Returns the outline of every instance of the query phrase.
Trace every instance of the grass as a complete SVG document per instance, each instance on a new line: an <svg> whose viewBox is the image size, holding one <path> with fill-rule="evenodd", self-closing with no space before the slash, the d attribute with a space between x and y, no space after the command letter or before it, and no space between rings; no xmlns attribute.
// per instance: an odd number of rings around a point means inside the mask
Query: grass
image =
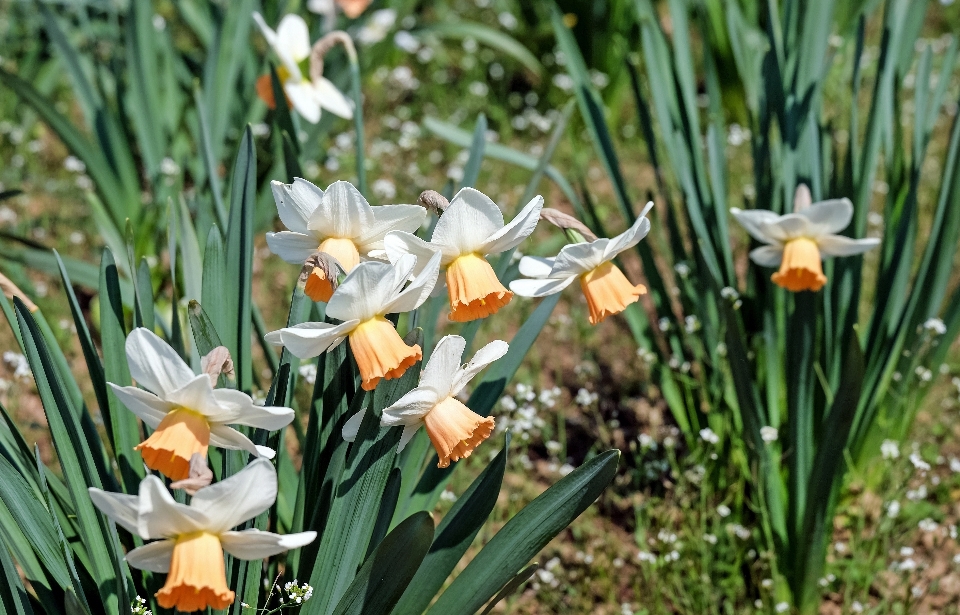
<svg viewBox="0 0 960 615"><path fill-rule="evenodd" d="M595 451L615 446L625 452L618 479L599 501L541 553L540 567L521 593L506 600L494 612L627 614L708 613L777 613L787 590L770 553L763 551L767 531L757 502L743 502L742 459L714 455L716 445L701 440L689 451L680 440L659 391L648 381L649 367L637 354L625 323L617 318L594 329L585 324L586 307L579 295L568 293L529 356L517 381L495 411L501 428L515 431L508 472L492 524L482 529L473 548L477 549L519 508ZM935 375L930 393L899 456L880 461L848 479L835 523L823 586L821 613L959 613L960 592L960 549L956 541L960 489L959 432L960 387L949 382L960 370L960 354L955 349L948 373ZM413 202L422 189L439 189L462 176L466 153L424 132L419 122L429 115L469 128L478 113L486 113L493 136L517 149L535 154L544 147L556 112L568 98L548 28L528 31L530 47L543 49L544 76L537 80L518 64L468 40L427 42L431 53L384 52L385 64L368 75L365 89L371 202ZM56 138L11 96L0 101L0 189L20 188L25 194L0 203L0 231L26 236L75 257L95 260L100 247L83 195L88 181ZM607 227L620 228L612 192L577 119L553 162L590 185ZM3 263L0 270L16 280L46 313L78 374L85 371L58 280ZM13 378L13 359L0 366L0 399L40 447L45 462L54 460L32 382ZM271 329L285 318L285 305L270 298L288 296L296 273L269 253L259 233L254 291ZM351 125L341 122L324 158L304 165L305 176L322 187L336 179L351 179ZM479 187L511 213L516 210L528 173L488 159L481 166ZM634 112L623 93L607 86L620 151L636 151ZM483 327L477 344L515 329L535 305L517 297L498 319ZM730 147L732 204L748 196L752 178L747 147ZM462 465L450 488L452 497L462 492L500 445L493 439ZM645 156L622 158L633 189L654 187L653 173ZM502 23L502 5L482 9L468 2L455 2L452 9L484 23ZM940 120L925 173L936 175L946 139L946 117ZM838 53L835 75L824 95L840 97L849 53ZM934 40L947 28L950 8L934 11L924 33ZM525 249L546 254L559 246L541 229ZM567 207L557 189L545 180L540 185L549 206ZM61 107L72 108L67 83L58 83L55 93ZM10 330L0 326L0 349L15 347ZM97 301L87 289L79 296L94 315ZM958 83L952 83L948 100L957 100ZM627 270L635 275L640 265L628 259ZM879 205L884 185L878 180L876 197ZM450 506L448 497L439 506L440 515Z"/></svg>

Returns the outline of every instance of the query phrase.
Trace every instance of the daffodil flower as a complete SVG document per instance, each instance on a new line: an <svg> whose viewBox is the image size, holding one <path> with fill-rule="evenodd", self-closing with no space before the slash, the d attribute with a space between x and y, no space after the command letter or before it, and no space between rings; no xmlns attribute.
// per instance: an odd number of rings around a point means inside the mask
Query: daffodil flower
<svg viewBox="0 0 960 615"><path fill-rule="evenodd" d="M823 274L821 259L832 256L847 256L860 254L879 245L880 241L876 238L853 239L835 234L848 226L853 216L853 204L846 198L819 202L800 209L793 213L781 215L765 210L748 210L732 209L731 213L753 238L767 245L756 248L750 252L750 259L761 267L780 267L770 278L774 283L793 292L806 291L818 291L827 283L827 277Z"/></svg>
<svg viewBox="0 0 960 615"><path fill-rule="evenodd" d="M137 496L89 488L89 494L96 507L115 522L144 540L156 540L128 552L125 559L133 567L167 575L165 584L155 595L160 606L188 612L209 608L222 610L234 602L235 594L228 588L225 573L224 551L239 559L258 560L309 544L317 537L313 531L284 535L253 529L234 531L230 529L270 509L277 497L277 474L270 462L259 458L233 476L197 491L189 505L177 503L158 477L150 475L141 482Z"/></svg>
<svg viewBox="0 0 960 615"><path fill-rule="evenodd" d="M288 230L265 235L271 251L289 263L302 265L307 258L317 251L325 252L336 258L345 273L350 273L359 262L372 258L383 251L384 236L391 231L416 231L426 218L426 210L418 205L389 205L371 206L356 188L348 182L338 181L332 184L324 191L308 181L296 177L292 185L274 181L271 184L280 219ZM329 301L333 289L322 270L316 267L307 281L306 293L315 301Z"/></svg>
<svg viewBox="0 0 960 615"><path fill-rule="evenodd" d="M308 65L311 49L308 26L302 18L295 14L287 14L281 20L276 31L270 28L258 12L254 12L253 17L266 40L281 62L277 69L277 74L286 96L298 113L310 123L317 123L321 116L321 110L325 109L338 116L348 119L353 117L352 105L334 84L322 76L312 82L309 77ZM275 105L270 74L260 76L256 85L258 94L272 109Z"/></svg>
<svg viewBox="0 0 960 615"><path fill-rule="evenodd" d="M441 266L446 271L445 275L451 309L449 316L452 321L463 322L486 317L496 312L510 301L513 294L502 285L485 256L513 249L532 233L536 227L543 204L543 198L538 196L531 200L509 224L505 225L500 208L487 196L472 188L462 188L444 211L436 225L429 243L408 232L389 233L385 238L384 245L388 258L393 261L405 254L416 254L424 263L431 253L438 251L442 255Z"/></svg>
<svg viewBox="0 0 960 615"><path fill-rule="evenodd" d="M478 416L456 397L482 369L506 354L509 348L506 342L496 340L480 349L468 364L460 366L466 343L462 336L445 336L437 345L420 377L419 385L382 412L381 426L404 426L397 453L401 451L421 426L425 427L438 456L438 467L445 468L453 461L468 457L479 444L489 437L494 428L494 418ZM343 429L348 437L352 430L349 424Z"/></svg>
<svg viewBox="0 0 960 615"><path fill-rule="evenodd" d="M590 323L595 325L611 315L620 313L647 291L643 285L633 285L612 261L620 253L634 246L647 235L650 229L650 223L646 216L654 204L649 202L631 227L623 233L611 239L601 238L592 241L569 244L563 247L556 257L548 258L526 256L520 260L520 272L528 278L515 280L509 286L518 295L529 297L542 297L560 292L578 278L588 305Z"/></svg>
<svg viewBox="0 0 960 615"><path fill-rule="evenodd" d="M239 424L270 430L282 429L292 421L295 413L290 408L256 406L248 394L232 389L215 389L208 374L196 375L171 347L148 329L138 328L132 331L126 340L125 347L131 376L142 387L110 385L120 401L154 431L146 440L134 448L141 452L146 467L161 472L175 482L189 477L190 458L195 452L206 458L208 446L245 450L256 456L273 457L274 450L257 445L228 424Z"/></svg>
<svg viewBox="0 0 960 615"><path fill-rule="evenodd" d="M358 264L338 287L327 304L326 315L341 322L336 325L324 322L309 322L267 333L265 338L268 343L285 346L292 354L302 359L314 357L335 347L347 339L359 369L364 390L373 390L381 379L396 379L423 357L420 345L407 346L390 321L385 318L386 314L412 311L421 305L429 296L437 280L440 255L435 253L408 285L418 258L407 254L394 265L376 261L369 261Z"/></svg>

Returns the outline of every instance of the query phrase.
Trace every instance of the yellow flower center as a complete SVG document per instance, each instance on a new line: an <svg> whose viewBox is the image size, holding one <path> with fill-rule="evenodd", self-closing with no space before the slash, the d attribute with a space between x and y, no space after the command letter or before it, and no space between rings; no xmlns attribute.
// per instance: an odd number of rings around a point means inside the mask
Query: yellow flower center
<svg viewBox="0 0 960 615"><path fill-rule="evenodd" d="M771 280L776 284L793 292L806 291L818 291L827 283L827 278L823 273L819 249L815 241L807 238L799 238L788 241L785 245L780 270L771 276Z"/></svg>
<svg viewBox="0 0 960 615"><path fill-rule="evenodd" d="M472 411L460 401L452 397L448 397L427 413L423 420L429 437L438 454L438 468L448 467L450 462L469 457L475 448L492 434L496 421L491 417L482 417Z"/></svg>
<svg viewBox="0 0 960 615"><path fill-rule="evenodd" d="M318 247L318 251L328 253L337 259L345 273L349 273L355 267L360 263L360 256L357 248L355 244L351 239L331 237L323 240Z"/></svg>
<svg viewBox="0 0 960 615"><path fill-rule="evenodd" d="M621 312L629 305L637 301L640 296L646 293L646 288L642 285L633 286L618 267L608 261L580 276L581 287L588 305L590 323L595 325L611 315Z"/></svg>
<svg viewBox="0 0 960 615"><path fill-rule="evenodd" d="M196 412L183 408L179 408L167 414L149 438L134 448L141 452L146 467L159 471L172 480L182 480L189 477L189 462L192 455L197 452L206 458L210 435L210 424L204 416Z"/></svg>
<svg viewBox="0 0 960 615"><path fill-rule="evenodd" d="M471 253L460 256L450 263L446 270L446 278L451 308L448 318L456 322L464 322L486 317L495 313L510 301L513 294L501 284L490 264L479 254Z"/></svg>
<svg viewBox="0 0 960 615"><path fill-rule="evenodd" d="M208 608L223 609L234 602L235 594L227 587L223 552L219 537L203 531L179 536L173 550L170 569L164 586L156 595L158 604L165 608L175 608L179 611L190 612Z"/></svg>
<svg viewBox="0 0 960 615"><path fill-rule="evenodd" d="M392 379L400 377L406 370L422 358L422 351L420 345L407 346L391 323L381 316L377 316L358 325L349 335L350 348L357 363L362 379L362 388L368 391L373 390L381 379Z"/></svg>

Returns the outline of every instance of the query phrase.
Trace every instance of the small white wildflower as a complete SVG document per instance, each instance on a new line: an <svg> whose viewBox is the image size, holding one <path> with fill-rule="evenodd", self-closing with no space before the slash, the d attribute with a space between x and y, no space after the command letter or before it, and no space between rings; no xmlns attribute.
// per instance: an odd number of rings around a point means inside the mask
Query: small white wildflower
<svg viewBox="0 0 960 615"><path fill-rule="evenodd" d="M500 400L500 404L506 411L511 412L517 410L518 406L514 398L508 395L504 395Z"/></svg>
<svg viewBox="0 0 960 615"><path fill-rule="evenodd" d="M775 605L775 611L778 613L784 613L788 611L789 607L788 603L784 602L780 602Z"/></svg>
<svg viewBox="0 0 960 615"><path fill-rule="evenodd" d="M72 155L65 157L63 164L64 168L68 171L76 173L84 173L86 169L85 163L84 163L78 158Z"/></svg>
<svg viewBox="0 0 960 615"><path fill-rule="evenodd" d="M706 442L713 444L717 444L719 441L719 436L709 428L704 428L699 431L700 438Z"/></svg>
<svg viewBox="0 0 960 615"><path fill-rule="evenodd" d="M655 440L649 435L645 433L642 433L637 436L637 439L640 445L641 449L647 449L656 450L657 444Z"/></svg>
<svg viewBox="0 0 960 615"><path fill-rule="evenodd" d="M930 318L922 324L923 329L936 335L944 335L947 330L945 323L940 318Z"/></svg>
<svg viewBox="0 0 960 615"><path fill-rule="evenodd" d="M172 176L178 174L180 170L179 166L172 158L166 157L161 160L160 169L161 173L168 176Z"/></svg>
<svg viewBox="0 0 960 615"><path fill-rule="evenodd" d="M688 277L691 271L689 265L684 262L678 262L674 267L675 272L679 275L680 278L685 279Z"/></svg>
<svg viewBox="0 0 960 615"><path fill-rule="evenodd" d="M774 583L772 579L768 578L761 580L761 586L768 589L772 587Z"/></svg>
<svg viewBox="0 0 960 615"><path fill-rule="evenodd" d="M691 334L697 332L701 327L699 319L694 315L689 315L684 318L685 328L686 332Z"/></svg>
<svg viewBox="0 0 960 615"><path fill-rule="evenodd" d="M590 406L597 402L599 397L597 393L588 390L584 388L580 388L575 398L576 403L581 406Z"/></svg>
<svg viewBox="0 0 960 615"><path fill-rule="evenodd" d="M721 518L725 518L729 516L732 512L728 506L721 504L716 509L718 514Z"/></svg>
<svg viewBox="0 0 960 615"><path fill-rule="evenodd" d="M928 532L934 532L939 528L939 524L931 518L925 518L918 523L918 527L921 531Z"/></svg>
<svg viewBox="0 0 960 615"><path fill-rule="evenodd" d="M383 178L375 180L371 185L372 192L380 199L389 200L394 198L397 194L397 190L394 182L389 179Z"/></svg>
<svg viewBox="0 0 960 615"><path fill-rule="evenodd" d="M298 372L301 378L303 378L306 383L310 385L314 385L317 377L317 367L315 363L307 363L300 366Z"/></svg>
<svg viewBox="0 0 960 615"><path fill-rule="evenodd" d="M893 500L886 505L887 516L890 518L896 518L899 514L901 509L901 505L897 500Z"/></svg>
<svg viewBox="0 0 960 615"><path fill-rule="evenodd" d="M501 12L498 16L498 21L505 29L509 30L513 30L518 26L518 21L516 17L511 13L507 12Z"/></svg>
<svg viewBox="0 0 960 615"><path fill-rule="evenodd" d="M914 598L918 598L922 596L924 592L923 588L919 586L913 586L911 589L911 593Z"/></svg>
<svg viewBox="0 0 960 615"><path fill-rule="evenodd" d="M10 351L4 351L2 357L4 362L9 368L13 370L13 375L15 379L24 380L29 378L32 374L29 363L24 355Z"/></svg>
<svg viewBox="0 0 960 615"><path fill-rule="evenodd" d="M835 552L839 554L845 554L848 550L846 543L838 541L834 544L834 548Z"/></svg>
<svg viewBox="0 0 960 615"><path fill-rule="evenodd" d="M851 612L859 614L863 612L864 608L863 604L858 601L854 601L851 605Z"/></svg>
<svg viewBox="0 0 960 615"><path fill-rule="evenodd" d="M910 462L912 463L914 467L922 473L928 472L931 468L930 464L924 461L918 453L914 451L909 457Z"/></svg>
<svg viewBox="0 0 960 615"><path fill-rule="evenodd" d="M883 459L896 459L900 456L900 452L898 442L887 439L881 443L881 452Z"/></svg>
<svg viewBox="0 0 960 615"><path fill-rule="evenodd" d="M703 536L704 541L708 543L709 544L713 545L717 544L718 540L717 538L718 537L713 534L708 533Z"/></svg>
<svg viewBox="0 0 960 615"><path fill-rule="evenodd" d="M400 30L394 36L394 44L402 50L408 53L416 53L420 48L420 41L408 31L404 30Z"/></svg>
<svg viewBox="0 0 960 615"><path fill-rule="evenodd" d="M658 320L658 327L662 332L666 332L670 330L671 326L670 318L663 317Z"/></svg>
<svg viewBox="0 0 960 615"><path fill-rule="evenodd" d="M441 492L440 499L446 502L454 502L457 500L457 496L451 491L446 489Z"/></svg>
<svg viewBox="0 0 960 615"><path fill-rule="evenodd" d="M557 473L561 476L566 476L575 470L574 466L568 463L564 463L557 469Z"/></svg>
<svg viewBox="0 0 960 615"><path fill-rule="evenodd" d="M644 551L638 552L637 559L641 562L652 563L656 563L656 556L650 552ZM957 556L960 557L960 555Z"/></svg>
<svg viewBox="0 0 960 615"><path fill-rule="evenodd" d="M910 557L914 555L915 551L912 547L904 546L899 551L901 557Z"/></svg>
<svg viewBox="0 0 960 615"><path fill-rule="evenodd" d="M777 441L778 437L778 430L771 426L763 426L760 430L761 439L766 443L771 443Z"/></svg>
<svg viewBox="0 0 960 615"><path fill-rule="evenodd" d="M563 447L561 443L557 441L552 440L545 442L545 446L551 454L556 454L560 452Z"/></svg>

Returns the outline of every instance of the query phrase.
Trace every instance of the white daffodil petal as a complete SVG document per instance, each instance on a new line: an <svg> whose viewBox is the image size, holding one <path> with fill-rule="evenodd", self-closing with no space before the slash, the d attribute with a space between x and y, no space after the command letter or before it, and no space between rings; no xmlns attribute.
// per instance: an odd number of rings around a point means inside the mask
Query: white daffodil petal
<svg viewBox="0 0 960 615"><path fill-rule="evenodd" d="M165 573L169 572L174 547L177 542L174 540L158 540L134 549L126 554L125 558L128 564L134 568L145 570L157 573Z"/></svg>
<svg viewBox="0 0 960 615"><path fill-rule="evenodd" d="M431 239L432 244L454 247L459 254L478 252L482 249L487 240L504 226L503 216L499 207L487 196L472 188L463 188L458 192L437 223Z"/></svg>
<svg viewBox="0 0 960 615"><path fill-rule="evenodd" d="M121 493L106 492L100 489L90 487L88 492L93 503L100 511L112 520L133 534L140 535L137 520L139 512L139 497Z"/></svg>
<svg viewBox="0 0 960 615"><path fill-rule="evenodd" d="M225 425L219 424L213 424L209 427L211 428L209 443L211 446L231 450L244 450L256 457L265 456L272 459L272 455L266 456L261 453L261 448L256 445L248 438L237 430Z"/></svg>
<svg viewBox="0 0 960 615"><path fill-rule="evenodd" d="M784 250L782 246L766 245L753 249L749 255L751 260L756 264L762 267L779 267L782 260Z"/></svg>
<svg viewBox="0 0 960 615"><path fill-rule="evenodd" d="M277 181L271 181L271 189L280 219L288 230L298 233L310 235L308 224L309 219L318 206L323 196L323 190L308 181L301 178L295 178L293 184L287 184Z"/></svg>
<svg viewBox="0 0 960 615"><path fill-rule="evenodd" d="M653 206L653 202L649 202L635 222L628 230L613 238L606 245L603 252L603 260L608 261L612 259L622 252L636 245L649 233L651 225L649 219L645 217Z"/></svg>
<svg viewBox="0 0 960 615"><path fill-rule="evenodd" d="M166 415L177 407L176 404L163 400L151 393L135 387L122 387L112 383L108 383L120 402L152 429L156 428Z"/></svg>
<svg viewBox="0 0 960 615"><path fill-rule="evenodd" d="M439 270L441 255L438 251L428 261L424 269L411 281L409 285L384 307L382 313L403 313L412 311L424 303L430 296L439 276Z"/></svg>
<svg viewBox="0 0 960 615"><path fill-rule="evenodd" d="M242 531L232 531L220 533L220 540L224 551L241 560L258 560L309 544L316 539L316 532L312 531L283 535L252 529Z"/></svg>
<svg viewBox="0 0 960 615"><path fill-rule="evenodd" d="M814 203L808 207L798 212L798 214L808 219L810 223L811 234L815 236L838 233L849 225L853 216L853 205L849 199L843 198Z"/></svg>
<svg viewBox="0 0 960 615"><path fill-rule="evenodd" d="M467 344L463 337L456 335L447 335L440 340L430 355L428 360L422 370L419 382L419 387L425 387L433 390L442 398L449 396L454 378L462 363L462 356Z"/></svg>
<svg viewBox="0 0 960 615"><path fill-rule="evenodd" d="M222 411L219 415L208 414L208 418L214 422L226 424L239 424L274 431L287 426L294 419L294 412L291 408L262 406L256 405L251 397L241 391L230 389L215 389L213 393Z"/></svg>
<svg viewBox="0 0 960 615"><path fill-rule="evenodd" d="M870 238L854 239L838 235L827 235L816 238L817 243L822 255L829 256L849 256L863 253L879 245L881 240L878 238Z"/></svg>
<svg viewBox="0 0 960 615"><path fill-rule="evenodd" d="M337 345L358 324L360 320L349 320L338 325L333 325L329 323L309 322L271 332L264 337L267 342L274 345L282 345L298 358L305 359L314 357Z"/></svg>
<svg viewBox="0 0 960 615"><path fill-rule="evenodd" d="M353 119L353 105L335 85L327 79L322 76L313 83L315 95L318 102L321 107L342 118L347 119Z"/></svg>
<svg viewBox="0 0 960 615"><path fill-rule="evenodd" d="M555 257L549 257L525 256L521 258L519 265L519 270L522 275L533 278L545 278L549 276L553 267L555 261Z"/></svg>
<svg viewBox="0 0 960 615"><path fill-rule="evenodd" d="M426 210L418 205L381 205L372 207L374 222L359 235L355 240L361 252L368 253L373 250L384 249L384 236L393 231L400 231L412 233L419 229L426 217Z"/></svg>
<svg viewBox="0 0 960 615"><path fill-rule="evenodd" d="M288 55L296 64L310 56L311 50L309 31L308 27L304 19L298 15L290 13L284 16L277 27L277 40L276 47L278 54Z"/></svg>
<svg viewBox="0 0 960 615"><path fill-rule="evenodd" d="M413 270L413 275L417 275L425 269L434 253L439 251L441 255L441 266L447 264L460 254L451 247L432 244L408 232L396 231L387 234L384 238L384 250L389 261L394 264L398 263L401 258L407 255L412 255L416 257L416 264Z"/></svg>
<svg viewBox="0 0 960 615"><path fill-rule="evenodd" d="M556 257L550 277L558 278L585 273L601 265L604 261L604 254L611 239L606 238L602 238L589 242L585 242L565 245Z"/></svg>
<svg viewBox="0 0 960 615"><path fill-rule="evenodd" d="M392 299L405 278L400 278L398 285L396 268L387 263L375 261L367 261L359 264L350 272L332 295L327 305L326 314L330 317L345 321L350 320L364 321L383 313L383 307ZM404 262L408 268L413 261L413 257L408 257Z"/></svg>
<svg viewBox="0 0 960 615"><path fill-rule="evenodd" d="M305 81L296 82L292 80L287 80L283 85L284 91L295 109L307 122L315 124L318 122L321 116L321 109L319 104L316 99L312 85Z"/></svg>
<svg viewBox="0 0 960 615"><path fill-rule="evenodd" d="M761 227L763 224L772 223L779 219L780 216L774 212L767 210L741 210L737 208L732 208L731 213L743 228L755 239L764 243L773 243L774 241L765 234Z"/></svg>
<svg viewBox="0 0 960 615"><path fill-rule="evenodd" d="M180 388L194 379L195 375L175 350L151 331L141 327L133 330L126 339L125 348L131 376L138 384L163 398L169 393Z"/></svg>
<svg viewBox="0 0 960 615"><path fill-rule="evenodd" d="M275 458L276 452L273 448L260 445L255 445L260 457L264 459L271 460Z"/></svg>
<svg viewBox="0 0 960 615"><path fill-rule="evenodd" d="M344 424L342 428L342 436L345 441L350 442L354 442L359 432L359 430L366 412L366 410L361 410L349 418Z"/></svg>
<svg viewBox="0 0 960 615"><path fill-rule="evenodd" d="M397 453L399 454L416 434L422 423L418 422L414 424L405 425L398 444Z"/></svg>
<svg viewBox="0 0 960 615"><path fill-rule="evenodd" d="M760 226L761 231L774 242L784 243L792 239L810 236L811 227L809 220L805 216L798 214L788 214L779 217L776 221L763 223Z"/></svg>
<svg viewBox="0 0 960 615"><path fill-rule="evenodd" d="M304 261L317 251L319 243L316 237L310 234L287 231L266 233L266 241L271 252L289 264L303 265Z"/></svg>
<svg viewBox="0 0 960 615"><path fill-rule="evenodd" d="M536 228L543 205L543 197L538 195L527 204L511 222L486 239L483 245L478 251L484 254L494 254L503 252L516 247L525 239L532 234Z"/></svg>
<svg viewBox="0 0 960 615"><path fill-rule="evenodd" d="M468 383L472 379L484 368L505 355L509 351L509 346L506 342L499 340L494 340L476 352L474 356L469 363L464 366L455 376L451 391L451 395L455 396L459 394Z"/></svg>
<svg viewBox="0 0 960 615"><path fill-rule="evenodd" d="M261 14L255 11L253 14L253 19L257 24L268 44L273 48L275 48L277 44L277 36L275 31L267 25Z"/></svg>
<svg viewBox="0 0 960 615"><path fill-rule="evenodd" d="M207 417L216 416L222 413L214 396L212 383L206 374L200 374L189 383L179 389L168 394L167 399L181 407L200 413Z"/></svg>
<svg viewBox="0 0 960 615"><path fill-rule="evenodd" d="M179 535L209 529L209 520L202 512L184 504L177 503L159 478L150 474L139 485L139 512L137 520L138 535L143 539L166 538L175 537Z"/></svg>
<svg viewBox="0 0 960 615"><path fill-rule="evenodd" d="M215 533L224 532L247 520L255 517L272 506L277 496L277 475L272 463L261 458L253 461L234 475L197 491L191 500L191 508L200 511L206 515L210 522L209 529Z"/></svg>
<svg viewBox="0 0 960 615"><path fill-rule="evenodd" d="M423 416L432 410L441 399L435 390L424 387L417 387L405 394L396 402L383 410L380 426L388 426L410 425L421 422Z"/></svg>
<svg viewBox="0 0 960 615"><path fill-rule="evenodd" d="M532 298L542 297L558 293L568 287L578 276L574 274L566 277L558 278L535 278L519 279L511 281L509 285L511 291L520 296Z"/></svg>
<svg viewBox="0 0 960 615"><path fill-rule="evenodd" d="M320 205L307 224L310 229L321 233L326 237L345 238L354 239L362 235L364 230L372 226L375 220L371 206L355 187L347 181L338 181L328 186Z"/></svg>

